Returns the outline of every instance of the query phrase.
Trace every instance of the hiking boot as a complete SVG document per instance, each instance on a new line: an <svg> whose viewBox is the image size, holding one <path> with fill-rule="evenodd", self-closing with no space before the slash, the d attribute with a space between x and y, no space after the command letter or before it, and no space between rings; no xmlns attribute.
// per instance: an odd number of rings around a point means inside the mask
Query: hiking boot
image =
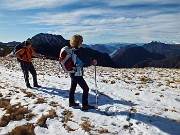
<svg viewBox="0 0 180 135"><path fill-rule="evenodd" d="M79 106L79 103L74 103L76 102L72 103L69 103L69 107L75 106Z"/></svg>
<svg viewBox="0 0 180 135"><path fill-rule="evenodd" d="M38 85L34 85L34 87L37 87L38 88L42 86Z"/></svg>
<svg viewBox="0 0 180 135"><path fill-rule="evenodd" d="M90 105L86 105L88 106L83 106L82 108L83 112L85 110L91 109L95 109L95 107Z"/></svg>
<svg viewBox="0 0 180 135"><path fill-rule="evenodd" d="M32 87L30 85L26 85L28 86L26 87L31 89Z"/></svg>

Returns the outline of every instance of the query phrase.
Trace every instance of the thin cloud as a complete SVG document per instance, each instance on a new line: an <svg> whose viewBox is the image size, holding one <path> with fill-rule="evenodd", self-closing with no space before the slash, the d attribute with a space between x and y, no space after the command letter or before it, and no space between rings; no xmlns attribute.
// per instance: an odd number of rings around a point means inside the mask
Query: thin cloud
<svg viewBox="0 0 180 135"><path fill-rule="evenodd" d="M109 4L111 6L121 6L130 5L145 4L180 4L180 1L178 0L120 0L122 1L117 0L109 1L110 0L105 0L105 2Z"/></svg>
<svg viewBox="0 0 180 135"><path fill-rule="evenodd" d="M78 33L83 35L87 39L86 41L90 42L94 42L112 41L117 42L118 40L125 41L144 41L151 40L159 38L164 39L170 37L174 40L175 37L179 43L179 35L178 31L180 28L179 24L180 20L180 11L178 10L179 0L164 1L160 0L121 0L123 1L115 0L111 1L105 0L98 2L94 0L88 2L77 0L30 0L32 1L20 0L19 1L11 0L7 1L3 0L0 5L1 11L8 11L7 14L12 12L8 10L15 10L17 16L13 16L14 24L20 24L24 26L28 25L28 28L38 32L45 31L52 34L59 34L68 39L74 34ZM1 20L5 20L3 15L7 12L3 12L0 14ZM45 8L51 8L50 10L46 10ZM9 20L13 20L9 16ZM109 37L105 40L104 37ZM5 25L11 24L10 22ZM23 12L27 10L27 12Z"/></svg>
<svg viewBox="0 0 180 135"><path fill-rule="evenodd" d="M0 7L4 9L13 10L22 10L31 9L46 8L51 8L63 5L69 4L78 0L70 0L72 1L68 0L17 0L19 1L15 0L3 0L1 1L1 5Z"/></svg>
<svg viewBox="0 0 180 135"><path fill-rule="evenodd" d="M136 17L128 17L129 13L133 14L133 11L122 10L122 12L118 14L119 11L111 9L112 10L98 9L92 9L89 8L85 9L77 10L73 12L57 13L42 13L35 16L31 18L34 20L29 23L34 23L48 25L58 25L62 27L58 30L59 29L48 31L52 34L59 34L63 35L68 38L74 33L81 33L86 37L90 36L92 39L96 37L100 37L105 34L118 35L123 41L128 40L127 35L133 39L133 36L137 37L144 40L151 39L155 36L163 38L164 33L167 33L168 37L172 33L176 33L179 28L178 21L179 23L178 13L172 14L160 13L163 11L156 10L143 12L140 10L134 10L134 14L136 14ZM109 39L109 41L113 39L114 41L119 40L116 35L116 40L113 38ZM88 17L94 15L99 17L93 18L95 17Z"/></svg>
<svg viewBox="0 0 180 135"><path fill-rule="evenodd" d="M153 39L157 39L157 41L160 37L163 40L170 38L175 39L173 36L180 37L180 35L177 31L177 29L180 29L180 27L176 18L176 16L172 16L158 15L160 16L156 16L149 18L145 18L129 19L132 20L129 24L125 23L121 24L117 23L110 24L105 26L106 25L95 25L89 26L87 30L84 28L83 31L81 27L81 30L85 36L86 35L96 35L96 37L105 34L106 34L108 38L108 35L118 35L119 38L116 36L116 39L113 38L114 41L118 41L120 39L127 42L130 40L128 39L134 40L140 39L138 40L141 41L146 41L150 42ZM68 32L66 28L67 34L69 31L69 34L71 30L70 28ZM174 23L170 20L173 19L174 19ZM166 18L168 18L172 18L169 20ZM135 38L135 37L139 37L136 39ZM104 40L100 41L103 42L103 41Z"/></svg>
<svg viewBox="0 0 180 135"><path fill-rule="evenodd" d="M52 25L68 25L77 24L77 25L81 23L83 19L88 18L88 16L91 16L100 15L105 12L103 10L95 9L86 9L84 10L77 10L72 12L56 13L40 13L36 15L33 16L29 16L30 20L31 19L33 20L28 22L29 23L37 24Z"/></svg>

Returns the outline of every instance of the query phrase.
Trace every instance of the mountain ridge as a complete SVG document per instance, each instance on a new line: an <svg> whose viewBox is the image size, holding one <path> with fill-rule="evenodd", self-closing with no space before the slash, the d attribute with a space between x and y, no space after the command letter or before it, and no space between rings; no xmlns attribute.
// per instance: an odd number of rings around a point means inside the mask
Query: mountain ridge
<svg viewBox="0 0 180 135"><path fill-rule="evenodd" d="M89 45L83 44L83 47L80 49L82 56L83 61L89 65L93 59L97 59L98 61L98 65L100 66L120 68L125 68L123 67L131 68L135 66L136 67L156 66L168 67L165 65L175 65L175 67L177 67L175 63L172 61L178 62L176 57L180 55L180 45L167 44L155 41L150 42L152 43L147 43L143 45L130 44L126 43L108 44L99 44ZM69 44L69 40L64 39L62 35L56 35L45 33L40 33L30 38L28 38L32 41L33 47L37 52L46 56L47 58L54 59L58 60L60 49L65 46L70 46ZM12 41L14 42L4 43L0 42L0 57L5 56L10 53L13 49L14 46L20 42ZM137 53L138 49L134 47L140 47L138 52ZM166 60L164 59L168 59L171 58L171 60ZM157 64L160 63L164 63L160 65ZM167 66L173 68L175 68L172 66ZM145 50L141 49L144 48Z"/></svg>

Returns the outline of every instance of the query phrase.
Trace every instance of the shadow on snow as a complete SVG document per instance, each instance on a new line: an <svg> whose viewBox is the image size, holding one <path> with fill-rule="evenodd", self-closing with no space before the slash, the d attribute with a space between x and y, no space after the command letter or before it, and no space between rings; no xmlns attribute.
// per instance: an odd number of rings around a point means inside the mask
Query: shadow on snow
<svg viewBox="0 0 180 135"><path fill-rule="evenodd" d="M168 134L177 135L180 133L180 123L174 121L160 116L152 116L139 113L135 113L128 121L134 119L132 120L137 120L138 122L142 122L148 124L148 125L152 125L158 128L162 131L168 133ZM115 103L116 104L120 104L131 107L137 105L137 104L127 102L119 100L115 100L109 96L100 94L98 97L98 106L109 104L112 105ZM64 98L68 98L69 92L69 90L64 90L53 88L43 87L36 89L39 91L41 91L51 95L55 95L60 96ZM90 105L91 103L95 105L96 101L96 94L93 94L89 93L89 101ZM124 116L122 115L128 116L129 114L129 112L125 111L120 111L122 112L117 112L113 113L113 116L117 116L119 115ZM76 92L75 93L75 99L79 101L81 104L82 94L83 93ZM93 110L88 110L88 112L91 112L100 114L104 115L108 116L105 114L104 113L104 111L98 110L99 111ZM93 90L91 91L95 93L95 91Z"/></svg>

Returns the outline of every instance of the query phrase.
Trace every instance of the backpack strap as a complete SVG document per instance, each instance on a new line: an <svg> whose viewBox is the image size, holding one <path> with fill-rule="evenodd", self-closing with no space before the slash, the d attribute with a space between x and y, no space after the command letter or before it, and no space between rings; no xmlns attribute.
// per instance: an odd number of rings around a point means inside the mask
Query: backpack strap
<svg viewBox="0 0 180 135"><path fill-rule="evenodd" d="M28 52L31 54L32 54L32 53L31 49L30 52L29 52L26 47L21 48L25 50L24 51L22 55L21 53L21 59L26 53L26 57L29 62L29 59L27 53Z"/></svg>
<svg viewBox="0 0 180 135"><path fill-rule="evenodd" d="M26 51L25 47L21 48L25 51L21 54L20 55L21 59L26 53Z"/></svg>
<svg viewBox="0 0 180 135"><path fill-rule="evenodd" d="M27 49L26 51L30 53L32 56L32 50L31 49L33 48L30 48L29 51Z"/></svg>

